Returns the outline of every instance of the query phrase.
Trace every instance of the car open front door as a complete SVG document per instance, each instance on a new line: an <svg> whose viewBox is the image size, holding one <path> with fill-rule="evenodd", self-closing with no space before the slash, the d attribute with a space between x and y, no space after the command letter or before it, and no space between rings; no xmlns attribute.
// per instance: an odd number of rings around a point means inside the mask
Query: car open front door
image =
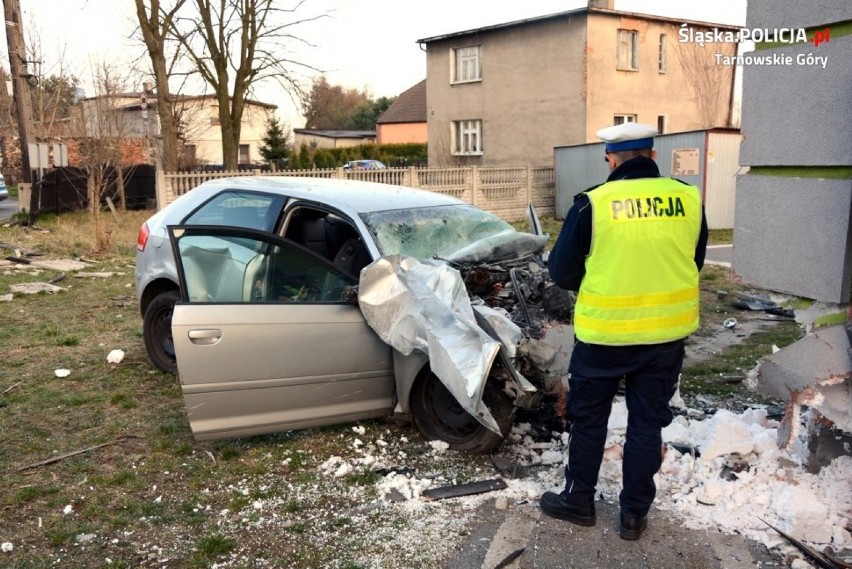
<svg viewBox="0 0 852 569"><path fill-rule="evenodd" d="M368 327L356 303L343 301L340 296L357 281L332 267L325 259L291 241L266 233L245 229L203 226L169 227L181 282L182 301L175 306L172 327L180 381L192 430L198 440L235 437L331 424L388 415L395 405L392 350Z"/></svg>

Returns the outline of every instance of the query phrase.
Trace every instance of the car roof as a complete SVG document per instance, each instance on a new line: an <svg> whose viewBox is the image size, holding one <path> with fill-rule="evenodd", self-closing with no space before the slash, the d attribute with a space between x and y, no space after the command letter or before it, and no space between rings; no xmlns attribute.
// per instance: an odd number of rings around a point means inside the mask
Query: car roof
<svg viewBox="0 0 852 569"><path fill-rule="evenodd" d="M299 199L321 202L345 211L358 214L408 208L466 204L462 200L439 193L401 186L362 181L288 176L250 176L244 177L222 178L206 182L190 192L201 190L211 194L224 189L238 189L277 193Z"/></svg>

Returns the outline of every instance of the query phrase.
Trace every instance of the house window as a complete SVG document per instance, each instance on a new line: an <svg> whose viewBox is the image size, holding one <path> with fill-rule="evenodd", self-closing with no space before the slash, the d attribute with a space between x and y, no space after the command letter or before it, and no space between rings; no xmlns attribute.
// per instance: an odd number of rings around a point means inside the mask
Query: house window
<svg viewBox="0 0 852 569"><path fill-rule="evenodd" d="M665 133L666 121L666 116L664 115L658 115L657 120L657 128L658 134L663 134Z"/></svg>
<svg viewBox="0 0 852 569"><path fill-rule="evenodd" d="M660 34L659 39L658 67L659 73L666 73L666 34Z"/></svg>
<svg viewBox="0 0 852 569"><path fill-rule="evenodd" d="M454 67L453 82L468 82L481 80L481 45L458 48L453 50L453 63Z"/></svg>
<svg viewBox="0 0 852 569"><path fill-rule="evenodd" d="M453 122L453 155L479 155L483 154L482 147L482 120L466 120Z"/></svg>
<svg viewBox="0 0 852 569"><path fill-rule="evenodd" d="M616 114L614 116L613 125L620 125L626 123L636 122L637 118L636 114Z"/></svg>
<svg viewBox="0 0 852 569"><path fill-rule="evenodd" d="M619 29L618 32L617 58L617 68L623 70L639 70L638 45L638 31Z"/></svg>
<svg viewBox="0 0 852 569"><path fill-rule="evenodd" d="M239 149L239 164L250 164L250 145L246 144L240 144Z"/></svg>

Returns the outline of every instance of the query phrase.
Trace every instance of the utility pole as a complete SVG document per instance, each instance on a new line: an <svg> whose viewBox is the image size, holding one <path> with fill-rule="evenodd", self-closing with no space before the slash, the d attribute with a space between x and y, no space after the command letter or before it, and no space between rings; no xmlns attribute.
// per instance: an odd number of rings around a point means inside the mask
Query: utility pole
<svg viewBox="0 0 852 569"><path fill-rule="evenodd" d="M39 200L36 192L32 185L32 173L29 156L29 147L30 131L32 124L32 103L30 93L30 82L36 77L26 72L26 59L20 15L20 5L19 0L3 0L8 51L10 62L10 71L13 84L13 95L15 102L21 152L22 183L27 185L30 189L29 219L31 223L39 207Z"/></svg>

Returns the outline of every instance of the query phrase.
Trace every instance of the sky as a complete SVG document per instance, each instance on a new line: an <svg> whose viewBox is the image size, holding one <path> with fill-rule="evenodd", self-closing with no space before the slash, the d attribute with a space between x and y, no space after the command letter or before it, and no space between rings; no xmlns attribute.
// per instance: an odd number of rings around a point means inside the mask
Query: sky
<svg viewBox="0 0 852 569"><path fill-rule="evenodd" d="M585 0L529 0L525 2L480 0L431 0L420 2L397 0L306 0L297 13L304 16L325 14L329 16L299 28L298 35L314 46L301 48L299 56L313 67L322 70L330 83L368 91L374 98L396 96L426 77L426 57L416 40L424 38L561 12L586 6ZM125 65L144 53L139 43L131 39L136 24L133 0L20 0L26 42L39 42L43 56L42 75L58 72L60 59L85 84L95 64L105 61ZM746 0L615 0L617 10L744 26ZM253 98L280 106L277 115L293 129L305 125L298 108L276 83L259 87ZM5 28L1 48L6 60ZM292 0L277 0L283 5L292 4ZM85 95L95 95L89 86Z"/></svg>

